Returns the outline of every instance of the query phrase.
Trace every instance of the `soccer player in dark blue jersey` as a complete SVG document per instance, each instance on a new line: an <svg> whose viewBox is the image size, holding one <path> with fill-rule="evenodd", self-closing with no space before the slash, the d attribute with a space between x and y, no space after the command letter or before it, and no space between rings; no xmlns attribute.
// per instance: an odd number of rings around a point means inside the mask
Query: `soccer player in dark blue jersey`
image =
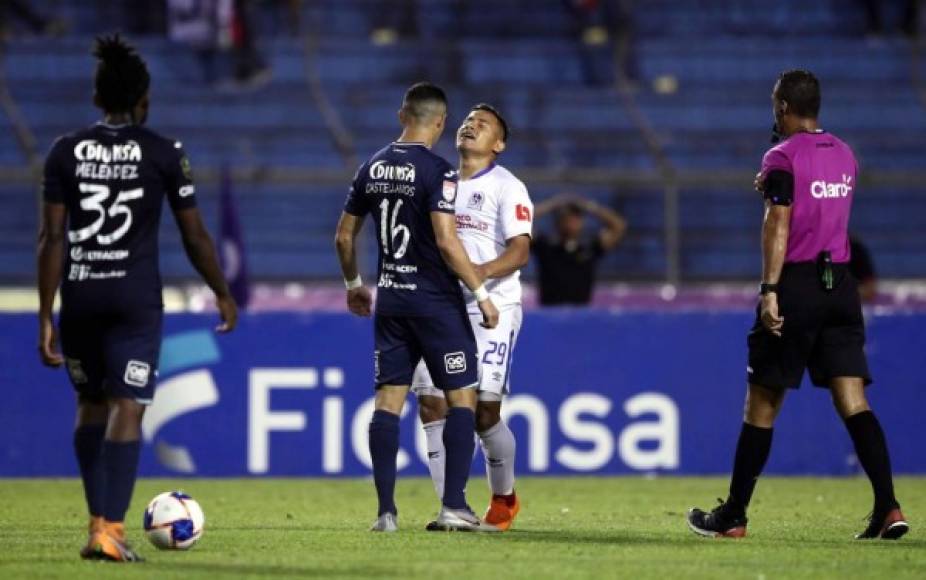
<svg viewBox="0 0 926 580"><path fill-rule="evenodd" d="M455 207L458 174L448 162L430 151L444 131L447 113L447 98L441 89L429 83L418 83L407 90L398 116L404 129L399 139L383 148L357 170L337 229L336 246L345 281L349 311L367 317L372 312L372 293L362 285L357 266L355 244L366 214L372 214L379 246L374 365L376 387L375 410L368 436L380 509L372 531L392 532L397 530L397 510L394 501L400 417L418 361L424 359L436 386L444 391L449 406L443 437L446 453L445 488L437 521L443 528L473 531L499 531L479 519L467 505L465 491L473 455L478 376L477 347L459 280L474 294L487 329L496 327L499 314L456 234Z"/></svg>
<svg viewBox="0 0 926 580"><path fill-rule="evenodd" d="M215 294L222 321L217 331L228 332L236 325L237 311L217 261L214 246L198 212L190 164L180 144L142 127L148 115L150 78L146 65L134 49L117 36L98 39L94 53L97 59L94 102L103 112L105 118L94 126L58 138L45 161L42 213L38 245L39 353L43 363L53 367L65 365L77 393L77 415L74 444L90 516L89 541L81 551L82 558L129 562L141 560L126 543L123 522L133 492L140 448L141 423L146 406L152 402L156 382L163 310L158 257L158 234L162 205L166 196L180 229L188 257ZM52 306L60 284L62 305L59 319L62 353L58 353Z"/></svg>

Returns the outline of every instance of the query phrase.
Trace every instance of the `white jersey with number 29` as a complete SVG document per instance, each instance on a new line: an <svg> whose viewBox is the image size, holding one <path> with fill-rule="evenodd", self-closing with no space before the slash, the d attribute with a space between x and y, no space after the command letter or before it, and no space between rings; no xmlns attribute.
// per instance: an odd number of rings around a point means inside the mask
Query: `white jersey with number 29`
<svg viewBox="0 0 926 580"><path fill-rule="evenodd" d="M497 164L493 164L466 180L460 179L456 199L456 222L458 235L473 263L482 264L495 259L504 252L508 240L521 235L531 235L533 216L533 205L524 184L507 169ZM522 292L519 271L504 277L486 281L486 286L496 307L500 309L521 303ZM471 293L464 291L469 312L480 312Z"/></svg>

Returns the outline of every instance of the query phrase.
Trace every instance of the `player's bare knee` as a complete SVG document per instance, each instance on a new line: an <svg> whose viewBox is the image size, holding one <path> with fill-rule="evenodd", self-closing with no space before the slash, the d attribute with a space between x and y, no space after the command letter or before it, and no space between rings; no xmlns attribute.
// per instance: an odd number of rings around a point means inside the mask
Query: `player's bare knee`
<svg viewBox="0 0 926 580"><path fill-rule="evenodd" d="M375 401L375 409L378 411L384 411L399 415L403 410L408 391L408 387L394 386L383 386L376 390Z"/></svg>
<svg viewBox="0 0 926 580"><path fill-rule="evenodd" d="M475 389L471 388L464 388L445 391L445 396L449 407L457 407L468 408L471 410L475 411L477 404L477 393Z"/></svg>
<svg viewBox="0 0 926 580"><path fill-rule="evenodd" d="M756 427L769 428L773 426L784 400L784 391L779 391L756 385L749 385L746 398L744 412L744 421Z"/></svg>
<svg viewBox="0 0 926 580"><path fill-rule="evenodd" d="M832 380L830 387L831 395L834 406L839 414L844 419L865 411L871 410L864 392L864 382L861 378L840 377Z"/></svg>
<svg viewBox="0 0 926 580"><path fill-rule="evenodd" d="M447 411L447 403L443 398L429 395L423 395L418 398L419 412L419 416L423 424L427 424L442 420L446 417Z"/></svg>
<svg viewBox="0 0 926 580"><path fill-rule="evenodd" d="M832 401L839 415L844 419L871 409L864 394L853 394L849 395L832 391Z"/></svg>
<svg viewBox="0 0 926 580"><path fill-rule="evenodd" d="M96 399L88 397L79 396L77 405L76 422L77 427L92 425L106 425L109 415L109 408L105 399Z"/></svg>
<svg viewBox="0 0 926 580"><path fill-rule="evenodd" d="M146 406L132 399L126 398L110 398L108 402L108 422L106 438L112 441L137 441L141 435L141 426Z"/></svg>
<svg viewBox="0 0 926 580"><path fill-rule="evenodd" d="M499 423L501 419L500 410L501 412L501 402L495 402L479 401L476 408L476 431L480 433L487 431Z"/></svg>

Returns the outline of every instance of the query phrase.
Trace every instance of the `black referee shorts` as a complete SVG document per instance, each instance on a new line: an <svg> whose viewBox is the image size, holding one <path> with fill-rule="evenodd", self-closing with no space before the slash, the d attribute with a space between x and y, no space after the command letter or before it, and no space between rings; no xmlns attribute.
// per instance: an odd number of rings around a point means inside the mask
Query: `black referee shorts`
<svg viewBox="0 0 926 580"><path fill-rule="evenodd" d="M866 385L872 383L865 353L865 331L858 286L845 264L833 264L834 281L833 289L828 291L823 288L816 262L786 263L780 279L778 296L779 314L785 318L780 338L765 329L760 320L760 307L757 307L756 319L747 339L749 353L747 375L749 383L774 389L799 388L805 369L809 369L811 380L816 387L827 387L834 377L858 377L864 379Z"/></svg>

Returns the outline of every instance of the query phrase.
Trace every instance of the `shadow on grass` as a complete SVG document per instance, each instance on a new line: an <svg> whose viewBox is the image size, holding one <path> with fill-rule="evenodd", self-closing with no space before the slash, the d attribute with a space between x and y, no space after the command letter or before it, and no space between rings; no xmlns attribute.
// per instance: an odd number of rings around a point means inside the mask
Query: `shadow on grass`
<svg viewBox="0 0 926 580"><path fill-rule="evenodd" d="M746 547L752 545L797 547L802 546L831 547L850 546L860 550L880 549L885 550L921 550L926 548L926 539L918 538L905 538L898 541L860 541L848 537L844 539L836 538L820 539L794 538L763 535L757 538L752 537L740 540L702 538L692 534L673 534L658 535L629 531L587 532L548 530L513 529L501 535L498 540L510 542L588 545L642 545L665 546L695 546L701 543L711 546L736 545ZM483 533L478 537L487 537Z"/></svg>
<svg viewBox="0 0 926 580"><path fill-rule="evenodd" d="M160 570L187 573L203 573L229 576L292 577L313 578L317 577L336 578L383 578L395 572L393 568L368 566L339 568L283 565L271 565L232 563L184 562L159 562L146 565L153 572Z"/></svg>
<svg viewBox="0 0 926 580"><path fill-rule="evenodd" d="M533 530L513 529L502 535L503 541L537 543L575 544L616 545L669 545L690 543L690 539L686 537L677 535L668 535L660 537L628 531L598 532L593 533L570 531L548 530Z"/></svg>

